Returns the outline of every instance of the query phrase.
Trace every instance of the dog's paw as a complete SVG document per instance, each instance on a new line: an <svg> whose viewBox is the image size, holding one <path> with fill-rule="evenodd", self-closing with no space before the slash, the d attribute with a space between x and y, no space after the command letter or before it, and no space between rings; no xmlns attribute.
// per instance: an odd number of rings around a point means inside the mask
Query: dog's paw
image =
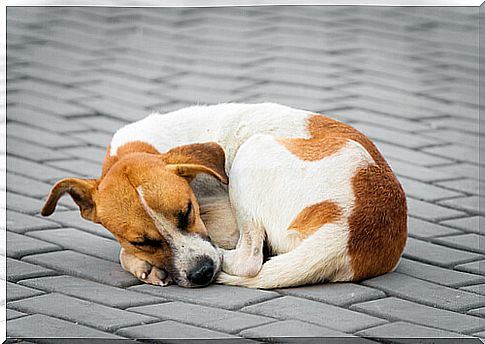
<svg viewBox="0 0 485 344"><path fill-rule="evenodd" d="M137 270L136 276L139 280L145 283L160 286L165 286L169 285L173 282L171 277L166 271L153 266L149 266L151 267L138 271Z"/></svg>
<svg viewBox="0 0 485 344"><path fill-rule="evenodd" d="M235 249L237 250L223 250L223 259L222 270L230 275L237 276L251 277L256 275L260 270L262 266L263 259L262 255L260 256L250 256L246 254L242 251Z"/></svg>

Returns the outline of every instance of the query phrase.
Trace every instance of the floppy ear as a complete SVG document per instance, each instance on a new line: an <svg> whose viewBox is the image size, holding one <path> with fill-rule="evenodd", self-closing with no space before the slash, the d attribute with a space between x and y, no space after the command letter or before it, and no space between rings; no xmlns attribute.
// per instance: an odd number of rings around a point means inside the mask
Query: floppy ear
<svg viewBox="0 0 485 344"><path fill-rule="evenodd" d="M97 186L97 181L93 179L92 180L86 179L86 180L75 178L66 178L57 182L53 187L41 211L42 216L50 216L54 211L58 202L62 195L68 193L79 207L80 211L82 217L93 222L97 222L96 209L93 197Z"/></svg>
<svg viewBox="0 0 485 344"><path fill-rule="evenodd" d="M221 146L214 142L209 142L207 143L199 143L186 145L174 148L163 154L162 155L163 159L167 165L166 168L183 177L190 179L194 178L197 173L206 173L215 177L224 184L228 184L228 178L225 172L225 154Z"/></svg>

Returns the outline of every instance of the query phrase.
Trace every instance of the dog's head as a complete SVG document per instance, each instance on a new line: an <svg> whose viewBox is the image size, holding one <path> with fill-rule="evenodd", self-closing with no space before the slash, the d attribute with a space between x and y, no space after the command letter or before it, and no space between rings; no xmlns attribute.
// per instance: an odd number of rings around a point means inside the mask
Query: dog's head
<svg viewBox="0 0 485 344"><path fill-rule="evenodd" d="M101 224L111 232L126 251L168 272L177 284L187 287L205 286L211 282L221 267L221 258L218 250L211 242L204 224L200 217L198 204L189 182L199 173L208 173L227 185L228 180L224 168L225 157L222 148L214 142L177 147L163 154L134 151L116 158L110 157L108 151L102 177L96 180L86 180L74 178L62 179L54 185L40 214L47 216L53 213L59 198L67 192L79 206L82 217L91 221ZM110 165L106 170L106 164Z"/></svg>

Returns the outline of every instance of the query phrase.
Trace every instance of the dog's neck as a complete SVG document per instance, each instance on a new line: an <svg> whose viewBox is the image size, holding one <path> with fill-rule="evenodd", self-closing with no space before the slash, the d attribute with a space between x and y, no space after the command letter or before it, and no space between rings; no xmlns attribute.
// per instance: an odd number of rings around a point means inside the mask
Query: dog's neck
<svg viewBox="0 0 485 344"><path fill-rule="evenodd" d="M267 104L223 104L212 106L196 106L165 114L153 114L137 122L128 125L122 128L114 135L110 147L110 156L116 156L119 148L127 143L138 141L154 146L160 153L175 147L194 143L215 142L222 146L226 155L226 171L229 171L237 151L242 143L255 134L264 133L276 136L295 137L307 137L305 118L310 112L294 109L284 106L269 103Z"/></svg>

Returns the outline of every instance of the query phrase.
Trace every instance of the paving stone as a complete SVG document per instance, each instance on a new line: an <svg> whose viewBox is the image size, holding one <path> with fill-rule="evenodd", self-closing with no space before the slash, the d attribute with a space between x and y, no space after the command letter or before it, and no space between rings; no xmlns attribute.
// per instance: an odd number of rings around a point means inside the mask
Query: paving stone
<svg viewBox="0 0 485 344"><path fill-rule="evenodd" d="M462 263L480 259L482 256L478 254L439 245L419 240L412 238L408 238L403 255L408 258L440 266L449 267Z"/></svg>
<svg viewBox="0 0 485 344"><path fill-rule="evenodd" d="M34 255L23 258L23 261L42 266L55 270L61 273L83 278L114 286L125 287L141 283L133 276L123 270L119 264L68 250Z"/></svg>
<svg viewBox="0 0 485 344"><path fill-rule="evenodd" d="M80 118L75 121L82 123L90 128L113 134L127 123L127 121L122 121L112 118L101 116L96 116L94 117Z"/></svg>
<svg viewBox="0 0 485 344"><path fill-rule="evenodd" d="M6 312L6 319L7 321L18 318L22 317L26 315L28 315L27 314L13 310L9 309L7 309Z"/></svg>
<svg viewBox="0 0 485 344"><path fill-rule="evenodd" d="M43 294L43 292L38 290L19 285L15 284L16 283L7 282L7 302L13 301L30 297L38 295Z"/></svg>
<svg viewBox="0 0 485 344"><path fill-rule="evenodd" d="M9 302L8 307L15 310L29 313L44 314L102 330L112 332L117 329L124 327L150 323L158 320L152 317L113 308L83 300L56 293L48 294L17 301Z"/></svg>
<svg viewBox="0 0 485 344"><path fill-rule="evenodd" d="M443 181L436 184L444 187L450 189L471 194L478 195L479 193L479 189L484 187L485 183L472 179L461 179L457 180Z"/></svg>
<svg viewBox="0 0 485 344"><path fill-rule="evenodd" d="M394 296L427 305L453 311L464 311L469 309L478 307L485 304L485 301L476 294L439 285L398 273L391 273L371 279L362 282L364 285L374 287ZM419 290L419 293L415 292Z"/></svg>
<svg viewBox="0 0 485 344"><path fill-rule="evenodd" d="M479 202L484 204L485 198L476 196L471 196L467 197L457 198L441 201L439 203L453 208L462 210L473 213L479 213L483 215L485 214L485 212L479 209Z"/></svg>
<svg viewBox="0 0 485 344"><path fill-rule="evenodd" d="M462 235L455 235L447 237L433 239L434 242L442 244L451 247L453 247L469 251L480 253L485 253L485 248L484 243L485 237L477 234L464 234Z"/></svg>
<svg viewBox="0 0 485 344"><path fill-rule="evenodd" d="M403 176L422 181L423 182L430 182L444 180L449 180L458 177L451 173L443 172L439 171L435 168L431 168L420 166L410 163L393 159L387 159L387 160L395 174L399 176Z"/></svg>
<svg viewBox="0 0 485 344"><path fill-rule="evenodd" d="M69 160L64 160L48 162L50 166L57 167L69 171L73 173L72 177L77 177L98 178L101 174L101 165L93 162L89 162L85 160L75 159Z"/></svg>
<svg viewBox="0 0 485 344"><path fill-rule="evenodd" d="M403 177L400 177L399 180L406 194L407 195L414 198L427 201L433 201L445 198L456 197L462 196L463 194L453 191L448 190L424 183Z"/></svg>
<svg viewBox="0 0 485 344"><path fill-rule="evenodd" d="M273 323L255 327L244 330L239 334L245 337L263 340L270 339L273 341L284 342L299 341L307 342L305 341L313 337L316 340L323 341L325 337L338 338L343 341L341 338L353 337L351 335L338 331L297 320L282 320L284 321L273 322ZM356 343L364 343L364 340L360 341L356 341Z"/></svg>
<svg viewBox="0 0 485 344"><path fill-rule="evenodd" d="M467 312L467 314L468 314L479 317L484 318L485 318L485 307L481 307L481 308L474 309Z"/></svg>
<svg viewBox="0 0 485 344"><path fill-rule="evenodd" d="M48 219L59 223L64 226L69 227L73 227L96 235L101 236L115 240L114 236L105 228L99 224L96 224L81 217L80 212L77 210L73 211L54 212Z"/></svg>
<svg viewBox="0 0 485 344"><path fill-rule="evenodd" d="M456 228L457 228L466 232L479 233L480 233L479 221L481 221L485 220L485 218L478 216L472 216L470 217L462 218L450 220L443 221L442 224Z"/></svg>
<svg viewBox="0 0 485 344"><path fill-rule="evenodd" d="M443 207L437 205L414 199L408 197L407 202L409 215L430 221L436 221L445 220L450 218L454 218L466 215L463 212Z"/></svg>
<svg viewBox="0 0 485 344"><path fill-rule="evenodd" d="M411 217L408 217L408 234L413 237L421 239L425 239L435 237L457 234L460 234L461 232L457 230L415 218Z"/></svg>
<svg viewBox="0 0 485 344"><path fill-rule="evenodd" d="M449 342L451 337L454 343L469 343L470 336L462 335L448 331L440 330L423 326L408 323L401 321L383 325L357 332L356 335L363 336L367 338L377 338L375 339L383 338L386 342L397 343L411 343L419 338L420 342L429 343L434 343L439 342L440 339L445 339Z"/></svg>
<svg viewBox="0 0 485 344"><path fill-rule="evenodd" d="M96 257L108 260L117 263L119 262L120 246L116 241L71 228L64 228L58 229L37 231L27 234L27 235L44 241L53 243L63 248L72 250Z"/></svg>
<svg viewBox="0 0 485 344"><path fill-rule="evenodd" d="M447 165L433 167L439 172L443 172L453 174L457 176L466 177L474 179L483 179L479 177L479 170L478 166L468 163L455 163Z"/></svg>
<svg viewBox="0 0 485 344"><path fill-rule="evenodd" d="M375 143L381 153L386 157L390 157L396 160L402 161L418 165L419 166L427 166L440 165L452 162L452 161L446 158L424 153L420 151L405 148L395 145L377 141L373 142Z"/></svg>
<svg viewBox="0 0 485 344"><path fill-rule="evenodd" d="M163 304L157 304L131 308L127 310L155 317L164 320L171 320L211 329L222 332L234 334L239 332L244 329L257 326L275 321L275 319L246 313L238 312L179 302L171 302Z"/></svg>
<svg viewBox="0 0 485 344"><path fill-rule="evenodd" d="M52 115L36 110L19 106L8 106L7 113L7 118L10 120L28 125L33 125L37 127L61 133L83 130L87 129L87 126L79 122L75 122L72 120L67 120L59 116ZM41 83L45 86L47 83Z"/></svg>
<svg viewBox="0 0 485 344"><path fill-rule="evenodd" d="M431 282L447 286L454 287L478 283L485 281L485 277L481 276L448 269L411 260L402 258L398 266L395 271L404 274Z"/></svg>
<svg viewBox="0 0 485 344"><path fill-rule="evenodd" d="M30 126L14 123L8 123L7 126L7 137L15 137L19 139L28 141L34 143L34 144L52 148L68 147L82 144L82 141L73 137L59 134L55 132L34 128Z"/></svg>
<svg viewBox="0 0 485 344"><path fill-rule="evenodd" d="M165 299L149 295L107 285L71 276L54 276L37 278L20 281L19 284L48 292L54 292L97 303L116 308L125 308L143 305L158 304L164 301Z"/></svg>
<svg viewBox="0 0 485 344"><path fill-rule="evenodd" d="M51 167L31 161L16 157L8 155L7 158L7 170L10 172L14 172L17 174L24 175L31 178L47 182L47 181L58 180L71 176L70 172Z"/></svg>
<svg viewBox="0 0 485 344"><path fill-rule="evenodd" d="M351 309L393 321L397 321L401 320L421 325L438 328L450 331L459 332L475 332L484 328L485 323L477 318L445 310L438 309L393 297L381 299L367 302L354 305L350 307Z"/></svg>
<svg viewBox="0 0 485 344"><path fill-rule="evenodd" d="M485 284L476 284L478 285L474 285L462 287L460 289L467 291L469 291L480 294L485 296Z"/></svg>
<svg viewBox="0 0 485 344"><path fill-rule="evenodd" d="M49 228L56 228L60 226L59 224L39 218L19 213L12 211L7 211L6 216L6 225L8 231L12 231L18 233L24 233L28 231Z"/></svg>
<svg viewBox="0 0 485 344"><path fill-rule="evenodd" d="M51 190L51 185L25 177L9 173L7 173L7 190L15 193L23 195L37 198L41 198L49 194L50 188Z"/></svg>
<svg viewBox="0 0 485 344"><path fill-rule="evenodd" d="M41 146L40 145L11 137L7 139L7 147L8 153L18 157L24 158L27 157L31 160L39 162L43 161L61 159L69 158L69 156L59 151L50 149L46 147Z"/></svg>
<svg viewBox="0 0 485 344"><path fill-rule="evenodd" d="M328 283L326 284L291 288L281 289L277 291L280 293L293 296L331 304L339 306L347 306L352 304L387 296L382 291L352 283Z"/></svg>
<svg viewBox="0 0 485 344"><path fill-rule="evenodd" d="M7 209L12 210L23 213L30 214L34 214L39 213L43 205L43 202L37 199L15 194L11 192L7 192ZM66 210L66 208L58 204L57 210Z"/></svg>
<svg viewBox="0 0 485 344"><path fill-rule="evenodd" d="M446 138L446 141L460 144L473 147L477 147L479 143L478 136L473 135L469 133L466 133L453 130L439 129L440 130L426 131L422 132L424 135L432 137L437 139L441 139Z"/></svg>
<svg viewBox="0 0 485 344"><path fill-rule="evenodd" d="M83 157L87 159L90 155L90 152L94 154L93 162L102 161L106 153L106 149L110 143L113 135L111 133L107 133L99 131L88 131L79 133L74 133L71 135L85 142L90 145L95 147L81 147L84 148L95 148L92 150L90 149L86 151L84 149L80 154L84 153ZM69 150L62 150L65 152L77 154L77 149L74 148ZM102 152L102 157L97 147L100 147Z"/></svg>
<svg viewBox="0 0 485 344"><path fill-rule="evenodd" d="M290 319L299 320L326 327L344 332L354 332L364 328L378 325L386 322L385 320L334 306L314 301L298 298L291 296L286 296L242 308L243 312L262 315L279 319L286 320Z"/></svg>
<svg viewBox="0 0 485 344"><path fill-rule="evenodd" d="M163 322L140 326L135 326L119 330L115 333L125 337L141 339L164 339L163 342L171 343L179 343L185 340L197 339L197 341L201 341L205 339L214 340L221 339L234 341L237 337L223 333L201 328L172 321L163 321Z"/></svg>
<svg viewBox="0 0 485 344"><path fill-rule="evenodd" d="M13 258L20 258L27 255L54 251L62 249L59 246L43 241L28 237L24 235L11 232L7 232L7 256Z"/></svg>
<svg viewBox="0 0 485 344"><path fill-rule="evenodd" d="M480 261L469 262L471 263L462 264L455 266L455 269L476 274L485 275L485 270L484 263L485 265L485 260L478 260Z"/></svg>
<svg viewBox="0 0 485 344"><path fill-rule="evenodd" d="M16 282L23 279L45 276L55 275L57 273L54 271L40 266L17 260L9 258L7 258L6 262L7 276L7 280L12 282Z"/></svg>
<svg viewBox="0 0 485 344"><path fill-rule="evenodd" d="M171 300L180 300L180 301L232 310L236 310L248 305L271 299L280 295L273 291L269 291L239 287L216 285L214 284L204 288L191 289L174 286L170 286L161 288L156 286L145 284L128 288L131 290L139 292L146 293Z"/></svg>
<svg viewBox="0 0 485 344"><path fill-rule="evenodd" d="M449 145L436 147L428 148L423 149L423 151L459 161L467 162L477 164L479 160L478 157L478 150L476 147L472 148L463 146L459 146L454 144Z"/></svg>
<svg viewBox="0 0 485 344"><path fill-rule="evenodd" d="M66 153L76 158L80 158L85 160L99 164L100 167L106 154L106 149L102 149L95 147L75 147L73 148L62 149L62 152ZM103 147L107 147L110 141L109 140L107 145Z"/></svg>
<svg viewBox="0 0 485 344"><path fill-rule="evenodd" d="M74 338L107 338L120 339L120 337L115 335L97 330L92 328L55 318L40 314L34 314L11 320L8 322L7 331L7 336L18 338Z"/></svg>

